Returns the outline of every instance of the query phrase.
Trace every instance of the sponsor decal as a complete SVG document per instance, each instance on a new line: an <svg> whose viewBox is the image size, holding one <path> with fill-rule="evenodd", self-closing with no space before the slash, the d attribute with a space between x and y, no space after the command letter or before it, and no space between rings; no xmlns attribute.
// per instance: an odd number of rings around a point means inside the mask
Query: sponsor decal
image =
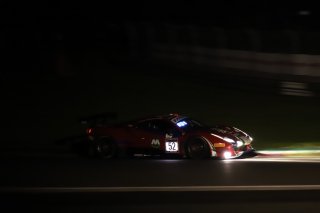
<svg viewBox="0 0 320 213"><path fill-rule="evenodd" d="M171 122L172 122L176 124L183 119L187 117L183 117L177 116L173 118L172 117Z"/></svg>
<svg viewBox="0 0 320 213"><path fill-rule="evenodd" d="M173 136L170 134L166 134L165 137L167 139L171 139Z"/></svg>
<svg viewBox="0 0 320 213"><path fill-rule="evenodd" d="M158 149L159 147L160 149L160 143L159 139L152 139L151 143L151 147L154 148Z"/></svg>

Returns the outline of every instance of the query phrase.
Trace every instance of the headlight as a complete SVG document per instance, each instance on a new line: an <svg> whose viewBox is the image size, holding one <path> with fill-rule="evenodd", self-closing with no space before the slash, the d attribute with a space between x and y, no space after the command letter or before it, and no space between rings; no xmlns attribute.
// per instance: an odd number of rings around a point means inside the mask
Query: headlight
<svg viewBox="0 0 320 213"><path fill-rule="evenodd" d="M231 152L227 151L226 150L223 154L224 158L227 159L231 158L232 155Z"/></svg>
<svg viewBox="0 0 320 213"><path fill-rule="evenodd" d="M227 142L231 143L235 143L236 142L232 139L227 137L222 138Z"/></svg>
<svg viewBox="0 0 320 213"><path fill-rule="evenodd" d="M245 144L241 141L237 141L236 144L237 142L237 147L240 147L244 145Z"/></svg>

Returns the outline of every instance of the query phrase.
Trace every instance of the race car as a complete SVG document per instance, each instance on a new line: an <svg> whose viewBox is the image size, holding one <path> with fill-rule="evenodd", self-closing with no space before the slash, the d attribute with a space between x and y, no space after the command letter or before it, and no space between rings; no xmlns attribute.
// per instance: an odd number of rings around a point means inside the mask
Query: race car
<svg viewBox="0 0 320 213"><path fill-rule="evenodd" d="M120 156L131 156L135 155L146 156L176 156L184 158L199 159L206 159L213 158L224 159L237 158L242 156L247 153L255 151L251 144L253 139L250 135L239 129L232 126L217 125L212 127L209 127L202 123L189 117L176 114L168 114L148 117L139 119L133 121L115 124L97 124L86 129L88 140L90 153L95 156L108 159Z"/></svg>

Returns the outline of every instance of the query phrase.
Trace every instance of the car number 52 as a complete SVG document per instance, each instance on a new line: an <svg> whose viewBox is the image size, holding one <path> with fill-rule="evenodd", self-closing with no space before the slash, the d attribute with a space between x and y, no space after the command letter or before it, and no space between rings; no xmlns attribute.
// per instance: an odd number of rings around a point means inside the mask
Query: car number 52
<svg viewBox="0 0 320 213"><path fill-rule="evenodd" d="M179 151L178 142L166 142L166 151L169 152L178 152Z"/></svg>

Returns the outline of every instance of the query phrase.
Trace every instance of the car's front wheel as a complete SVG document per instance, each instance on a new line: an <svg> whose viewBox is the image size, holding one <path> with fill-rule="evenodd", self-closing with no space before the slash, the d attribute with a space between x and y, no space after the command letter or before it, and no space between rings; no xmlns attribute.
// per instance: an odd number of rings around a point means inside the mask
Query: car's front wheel
<svg viewBox="0 0 320 213"><path fill-rule="evenodd" d="M102 138L98 140L96 146L96 153L97 157L107 159L115 158L117 156L118 152L118 148L116 143L110 138Z"/></svg>
<svg viewBox="0 0 320 213"><path fill-rule="evenodd" d="M186 151L185 149L187 156L188 157L192 159L205 159L210 158L210 148L208 144L204 139L199 137L189 139L186 143Z"/></svg>

